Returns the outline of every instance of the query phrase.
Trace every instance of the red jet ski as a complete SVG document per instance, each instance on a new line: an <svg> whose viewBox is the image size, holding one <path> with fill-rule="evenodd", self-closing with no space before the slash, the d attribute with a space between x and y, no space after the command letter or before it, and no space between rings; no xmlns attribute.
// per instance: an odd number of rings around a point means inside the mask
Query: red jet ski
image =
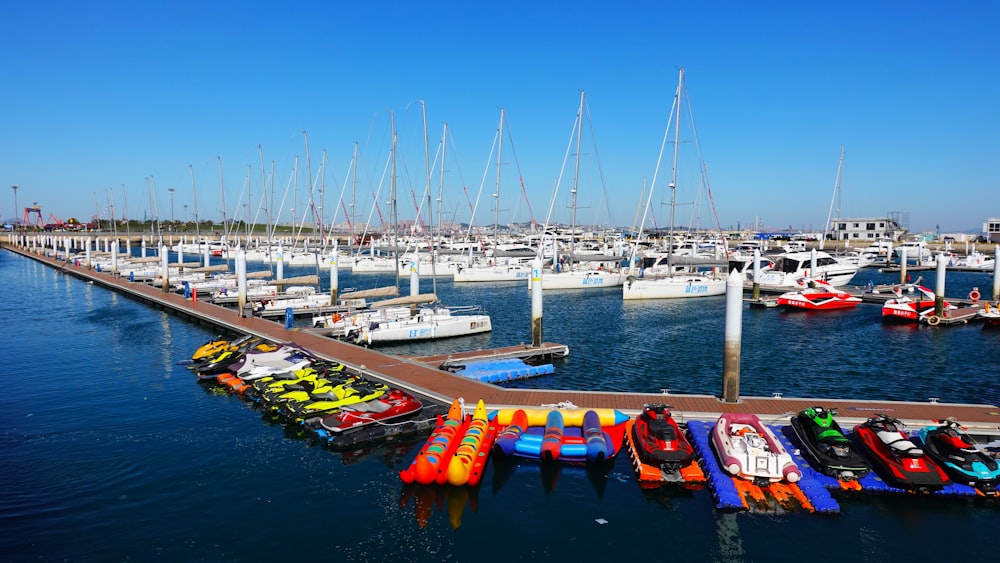
<svg viewBox="0 0 1000 563"><path fill-rule="evenodd" d="M672 416L667 404L644 404L642 413L636 418L631 437L641 461L646 464L671 472L677 471L691 462L695 456L694 449Z"/></svg>
<svg viewBox="0 0 1000 563"><path fill-rule="evenodd" d="M854 437L859 442L860 448L868 457L876 470L887 483L900 488L925 492L940 489L952 482L945 472L926 455L923 449L912 442L909 436L898 428L903 424L898 420L885 414L878 414L854 428Z"/></svg>
<svg viewBox="0 0 1000 563"><path fill-rule="evenodd" d="M420 401L408 393L398 388L394 388L377 398L367 401L343 406L337 413L326 416L308 419L303 423L307 428L311 428L322 438L333 440L342 434L355 431L368 426L395 420L411 415L421 410L422 406Z"/></svg>

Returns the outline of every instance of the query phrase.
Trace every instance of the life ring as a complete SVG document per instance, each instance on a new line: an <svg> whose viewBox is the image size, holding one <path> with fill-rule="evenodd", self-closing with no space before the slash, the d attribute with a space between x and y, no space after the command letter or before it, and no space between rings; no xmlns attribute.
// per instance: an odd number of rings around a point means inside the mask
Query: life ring
<svg viewBox="0 0 1000 563"><path fill-rule="evenodd" d="M936 315L933 315L928 318L927 323L928 325L933 326L937 326L940 322L941 318Z"/></svg>
<svg viewBox="0 0 1000 563"><path fill-rule="evenodd" d="M977 303L981 296L981 295L978 289L974 287L970 292L968 296L970 300L974 303Z"/></svg>

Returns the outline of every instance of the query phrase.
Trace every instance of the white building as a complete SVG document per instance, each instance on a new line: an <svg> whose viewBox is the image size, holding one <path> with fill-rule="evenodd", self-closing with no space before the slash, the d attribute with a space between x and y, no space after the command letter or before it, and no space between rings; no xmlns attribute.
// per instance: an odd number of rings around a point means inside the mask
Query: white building
<svg viewBox="0 0 1000 563"><path fill-rule="evenodd" d="M988 242L995 243L1000 243L1000 218L990 218L983 224L983 233L986 237Z"/></svg>
<svg viewBox="0 0 1000 563"><path fill-rule="evenodd" d="M895 219L888 217L878 218L857 218L837 219L832 222L830 240L848 240L852 242L869 242L879 240L897 241L906 230Z"/></svg>

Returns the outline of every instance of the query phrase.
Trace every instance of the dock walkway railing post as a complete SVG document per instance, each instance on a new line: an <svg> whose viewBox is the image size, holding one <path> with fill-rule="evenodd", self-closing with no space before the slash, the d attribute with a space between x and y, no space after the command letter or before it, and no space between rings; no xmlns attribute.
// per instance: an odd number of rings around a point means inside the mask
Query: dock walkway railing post
<svg viewBox="0 0 1000 563"><path fill-rule="evenodd" d="M753 254L753 273L752 298L756 300L760 299L760 285L761 263L761 254L759 249L754 249Z"/></svg>
<svg viewBox="0 0 1000 563"><path fill-rule="evenodd" d="M532 337L532 347L541 347L543 340L543 314L542 287L541 260L536 257L532 262L532 271L531 276L532 284L531 289Z"/></svg>
<svg viewBox="0 0 1000 563"><path fill-rule="evenodd" d="M943 316L944 312L944 302L946 278L946 260L939 255L936 262L936 277L935 300L934 314L939 318Z"/></svg>
<svg viewBox="0 0 1000 563"><path fill-rule="evenodd" d="M732 271L727 278L723 371L723 387L722 400L727 403L735 403L739 401L740 385L740 367L743 294L743 285L742 280L738 272Z"/></svg>
<svg viewBox="0 0 1000 563"><path fill-rule="evenodd" d="M995 257L993 274L992 293L992 299L995 303L1000 301L1000 244L995 247Z"/></svg>

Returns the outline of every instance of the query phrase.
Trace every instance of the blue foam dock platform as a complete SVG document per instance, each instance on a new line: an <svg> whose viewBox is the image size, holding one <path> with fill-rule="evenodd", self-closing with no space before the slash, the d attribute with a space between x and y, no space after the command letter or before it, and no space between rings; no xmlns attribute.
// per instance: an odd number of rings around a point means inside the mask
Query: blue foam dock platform
<svg viewBox="0 0 1000 563"><path fill-rule="evenodd" d="M704 469L708 479L710 487L716 499L716 509L741 510L745 508L744 502L731 477L720 467L710 444L710 431L714 424L700 421L689 421L687 424L694 446L702 460Z"/></svg>
<svg viewBox="0 0 1000 563"><path fill-rule="evenodd" d="M790 431L791 426L769 426L772 432L790 454L802 473L802 478L797 484L800 489L817 512L830 513L840 513L839 503L832 497L828 489L832 487L839 487L837 480L814 469L801 454L798 449L788 438L786 430Z"/></svg>
<svg viewBox="0 0 1000 563"><path fill-rule="evenodd" d="M494 383L540 376L554 373L554 366L550 364L544 364L536 366L529 365L520 359L513 358L511 359L489 360L471 362L453 372L457 375L485 383Z"/></svg>

